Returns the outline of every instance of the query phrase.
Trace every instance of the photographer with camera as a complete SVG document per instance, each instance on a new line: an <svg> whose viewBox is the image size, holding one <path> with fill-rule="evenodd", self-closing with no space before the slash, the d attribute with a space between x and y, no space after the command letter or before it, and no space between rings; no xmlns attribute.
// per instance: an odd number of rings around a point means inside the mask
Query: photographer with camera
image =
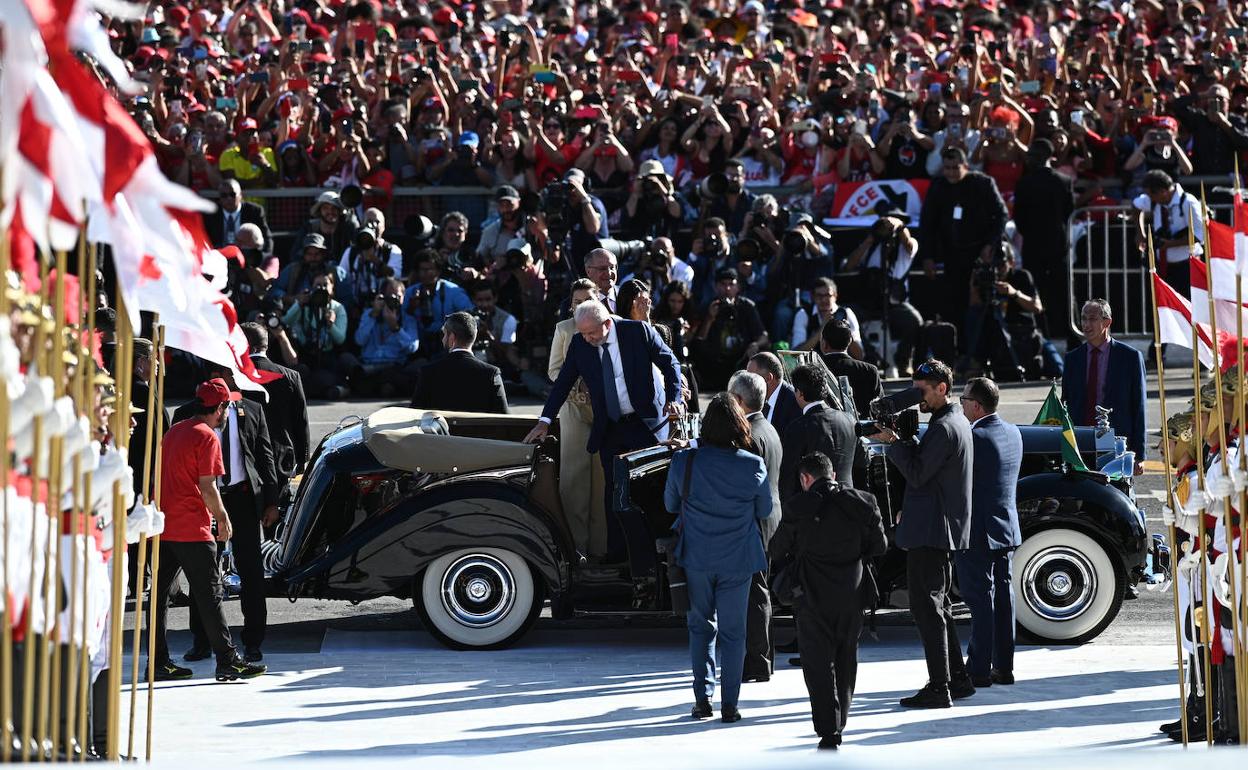
<svg viewBox="0 0 1248 770"><path fill-rule="evenodd" d="M805 307L809 316L811 306L815 301L810 290L816 281L831 274L833 270L832 252L830 246L830 234L816 225L810 213L788 213L781 209L774 225L779 231L779 246L769 263L765 267L769 288L767 299L774 309L771 320L772 328L779 339L790 338L799 311ZM739 243L737 249L741 250L745 243Z"/></svg>
<svg viewBox="0 0 1248 770"><path fill-rule="evenodd" d="M730 242L725 221L717 217L712 217L704 221L701 236L694 239L691 246L691 252L686 262L696 271L692 287L694 299L699 307L706 307L715 297L715 279L721 270L731 266Z"/></svg>
<svg viewBox="0 0 1248 770"><path fill-rule="evenodd" d="M561 247L576 275L585 275L584 259L586 254L599 245L599 240L610 237L607 222L608 218L605 206L600 199L589 192L589 182L584 172L578 168L572 168L565 174L563 183L551 183L545 192L543 209L549 242Z"/></svg>
<svg viewBox="0 0 1248 770"><path fill-rule="evenodd" d="M636 179L631 183L630 192L624 208L623 227L637 238L648 239L662 237L671 239L686 222L685 213L687 204L682 194L678 192L660 161L653 159L641 162Z"/></svg>
<svg viewBox="0 0 1248 770"><path fill-rule="evenodd" d="M1027 270L1015 267L1015 252L1009 242L1003 242L990 261L980 261L972 277L967 330L968 351L974 363L986 365L997 381L1061 377L1062 359L1040 332L1037 317L1044 309L1033 278Z"/></svg>
<svg viewBox="0 0 1248 770"><path fill-rule="evenodd" d="M917 179L925 177L927 156L935 147L934 140L920 131L916 124L914 109L907 104L892 112L891 121L880 137L878 151L885 161L884 177L890 179Z"/></svg>
<svg viewBox="0 0 1248 770"><path fill-rule="evenodd" d="M487 187L494 181L491 172L483 165L479 156L480 138L475 132L465 131L459 135L454 151L433 164L427 170L427 177L431 183L451 187Z"/></svg>
<svg viewBox="0 0 1248 770"><path fill-rule="evenodd" d="M357 232L353 243L343 254L339 263L346 276L341 296L348 298L353 311L362 313L366 311L381 288L382 283L387 279L401 276L403 264L403 255L399 247L383 238L386 223L384 214L379 209L371 208L365 211L365 224Z"/></svg>
<svg viewBox="0 0 1248 770"><path fill-rule="evenodd" d="M745 166L738 160L732 159L724 163L724 173L707 175L697 187L698 199L698 218L703 226L701 235L705 238L705 229L713 219L722 220L730 232L740 232L744 225L746 216L753 208L755 195L745 188ZM695 235L698 229L695 224Z"/></svg>
<svg viewBox="0 0 1248 770"><path fill-rule="evenodd" d="M973 445L969 422L952 401L953 371L944 363L930 358L915 370L912 381L920 412L932 415L921 441L899 441L896 432L885 427L869 438L888 444L886 455L905 480L906 490L894 536L896 545L906 550L906 567L911 609L922 641L929 677L928 683L914 695L900 700L902 706L914 708L949 708L952 700L972 696L975 691L963 659L951 608L952 573L951 552L966 550L970 545Z"/></svg>
<svg viewBox="0 0 1248 770"><path fill-rule="evenodd" d="M651 241L648 248L639 256L633 272L621 278L621 285L634 278L645 281L654 291L656 302L665 288L674 281L681 281L687 288L694 281L695 275L693 268L675 255L675 248L671 239L664 237L657 237Z"/></svg>
<svg viewBox="0 0 1248 770"><path fill-rule="evenodd" d="M403 300L403 313L416 319L419 336L419 353L422 358L432 358L441 353L441 332L444 318L452 312L471 311L472 303L464 289L452 282L441 277L442 266L436 251L424 248L415 255L414 281L406 291Z"/></svg>
<svg viewBox="0 0 1248 770"><path fill-rule="evenodd" d="M526 217L521 208L521 200L519 192L512 185L500 185L495 189L494 198L496 203L497 217L486 221L482 231L476 252L479 261L487 265L494 263L505 255L512 239L524 238Z"/></svg>
<svg viewBox="0 0 1248 770"><path fill-rule="evenodd" d="M438 226L434 247L440 256L449 276L461 284L466 280L480 277L476 267L479 263L474 258L474 252L466 246L469 229L469 222L466 215L458 211L449 211L442 218Z"/></svg>
<svg viewBox="0 0 1248 770"><path fill-rule="evenodd" d="M323 235L311 232L303 237L301 259L285 266L269 289L268 296L281 302L284 308L288 308L305 301L317 276L332 272L336 282L341 282L343 275L335 264L327 262L327 242Z"/></svg>
<svg viewBox="0 0 1248 770"><path fill-rule="evenodd" d="M371 395L375 393L384 397L411 390L416 368L409 363L419 348L419 332L415 317L402 312L403 283L397 279L388 278L381 281L369 309L362 314L353 340L360 349L360 360L352 367L351 390L358 395Z"/></svg>
<svg viewBox="0 0 1248 770"><path fill-rule="evenodd" d="M516 344L518 325L516 317L497 305L498 298L494 285L487 281L480 281L472 286L473 314L477 320L476 340L472 345L472 352L475 357L500 369L505 380L515 382L519 380L521 371L521 356Z"/></svg>
<svg viewBox="0 0 1248 770"><path fill-rule="evenodd" d="M908 300L909 294L908 274L920 246L907 227L909 215L882 201L877 207L877 220L866 237L850 255L844 266L845 271L862 269L866 290L857 305L873 318L877 318L886 323L889 336L896 344L893 362L899 372L908 375L914 368L918 337L924 319ZM888 354L887 350L867 350L867 357L883 364Z"/></svg>
<svg viewBox="0 0 1248 770"><path fill-rule="evenodd" d="M959 148L969 157L973 156L982 138L981 132L971 124L969 105L960 102L948 104L947 108L944 128L932 135L933 145L925 160L925 169L928 177L937 177L942 173L942 153L947 148ZM973 164L972 169L979 170Z"/></svg>
<svg viewBox="0 0 1248 770"><path fill-rule="evenodd" d="M1147 246L1146 230L1151 230L1153 245L1159 257L1158 272L1181 296L1190 297L1190 271L1188 267L1189 257L1202 255L1206 233L1200 214L1200 201L1192 194L1187 192L1164 171L1154 170L1145 174L1142 183L1144 192L1131 202L1139 212L1136 222L1137 233L1136 246L1142 253ZM1194 229L1193 237L1194 249L1189 248L1189 227Z"/></svg>
<svg viewBox="0 0 1248 770"><path fill-rule="evenodd" d="M288 259L288 264L298 262L307 236L317 234L321 236L325 244L324 248L331 254L340 254L353 243L358 224L354 211L345 206L338 192L333 190L326 190L319 195L311 208L311 219L295 234L292 251Z"/></svg>
<svg viewBox="0 0 1248 770"><path fill-rule="evenodd" d="M345 307L333 297L337 281L334 272L320 272L312 279L310 291L299 293L282 319L282 323L289 331L297 356L292 368L300 372L308 393L314 397L338 400L346 398L348 393L338 358L347 337L348 317Z"/></svg>
<svg viewBox="0 0 1248 770"><path fill-rule="evenodd" d="M754 302L739 295L741 288L736 268L727 267L719 270L715 276L715 297L708 306L696 337L697 351L695 355L702 390L721 390L732 373L744 367L746 361L768 344L768 336Z"/></svg>

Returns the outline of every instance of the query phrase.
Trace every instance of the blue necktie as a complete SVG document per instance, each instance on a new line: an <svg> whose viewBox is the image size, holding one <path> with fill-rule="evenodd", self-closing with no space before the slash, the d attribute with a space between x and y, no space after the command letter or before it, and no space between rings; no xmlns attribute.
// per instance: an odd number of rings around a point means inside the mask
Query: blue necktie
<svg viewBox="0 0 1248 770"><path fill-rule="evenodd" d="M606 402L608 418L613 421L619 421L621 414L621 410L617 388L615 371L613 362L609 349L609 343L604 342L602 346L603 350L602 357L602 365L604 385L604 394Z"/></svg>

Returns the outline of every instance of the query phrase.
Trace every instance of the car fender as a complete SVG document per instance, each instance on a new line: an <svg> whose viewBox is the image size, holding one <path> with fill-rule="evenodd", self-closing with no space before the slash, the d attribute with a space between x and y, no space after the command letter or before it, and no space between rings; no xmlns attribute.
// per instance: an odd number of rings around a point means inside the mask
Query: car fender
<svg viewBox="0 0 1248 770"><path fill-rule="evenodd" d="M1149 540L1143 516L1126 495L1112 486L1076 474L1040 473L1021 479L1017 488L1017 502L1023 538L1036 531L1058 527L1068 527L1082 531L1107 547L1110 556L1117 561L1129 581L1146 562Z"/></svg>
<svg viewBox="0 0 1248 770"><path fill-rule="evenodd" d="M548 590L557 595L568 588L567 545L560 543L550 516L529 506L522 492L509 484L471 481L461 484L449 484L405 499L346 536L321 557L287 579L294 586L315 579L324 584L323 593L328 597L365 599L386 595L408 596L413 580L431 561L443 554L467 547L494 547L513 551L527 560L542 577Z"/></svg>

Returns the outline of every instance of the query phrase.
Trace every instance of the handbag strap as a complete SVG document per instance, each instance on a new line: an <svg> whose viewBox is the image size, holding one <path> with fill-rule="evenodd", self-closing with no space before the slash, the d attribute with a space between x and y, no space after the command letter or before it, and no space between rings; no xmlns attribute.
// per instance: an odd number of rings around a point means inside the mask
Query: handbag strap
<svg viewBox="0 0 1248 770"><path fill-rule="evenodd" d="M683 531L683 521L687 506L693 464L696 456L696 449L690 449L684 472L683 478L682 493L680 509L680 516L677 523L678 532Z"/></svg>

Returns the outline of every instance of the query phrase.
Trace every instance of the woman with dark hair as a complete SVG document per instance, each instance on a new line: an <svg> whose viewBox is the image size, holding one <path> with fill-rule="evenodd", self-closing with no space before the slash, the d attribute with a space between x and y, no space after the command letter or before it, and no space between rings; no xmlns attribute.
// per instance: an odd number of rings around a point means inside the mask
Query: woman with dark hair
<svg viewBox="0 0 1248 770"><path fill-rule="evenodd" d="M649 323L652 305L651 292L650 286L646 282L639 279L630 279L620 286L617 292L616 307L617 313L621 318ZM665 340L670 345L670 338Z"/></svg>
<svg viewBox="0 0 1248 770"><path fill-rule="evenodd" d="M664 496L667 509L678 515L673 527L678 534L675 557L686 573L690 608L687 614L695 704L691 712L695 720L712 717L711 701L716 683L715 648L718 640L722 722L732 723L741 719L737 706L744 663L747 605L752 574L767 568L758 521L773 514L769 485L763 460L752 452L753 443L748 421L734 397L723 392L711 399L702 421L698 448L676 452L671 461Z"/></svg>
<svg viewBox="0 0 1248 770"><path fill-rule="evenodd" d="M653 314L656 328L665 326L671 333L671 349L682 363L688 360L688 352L686 344L686 336L694 326L694 305L688 284L682 281L673 281L662 289L659 303Z"/></svg>

